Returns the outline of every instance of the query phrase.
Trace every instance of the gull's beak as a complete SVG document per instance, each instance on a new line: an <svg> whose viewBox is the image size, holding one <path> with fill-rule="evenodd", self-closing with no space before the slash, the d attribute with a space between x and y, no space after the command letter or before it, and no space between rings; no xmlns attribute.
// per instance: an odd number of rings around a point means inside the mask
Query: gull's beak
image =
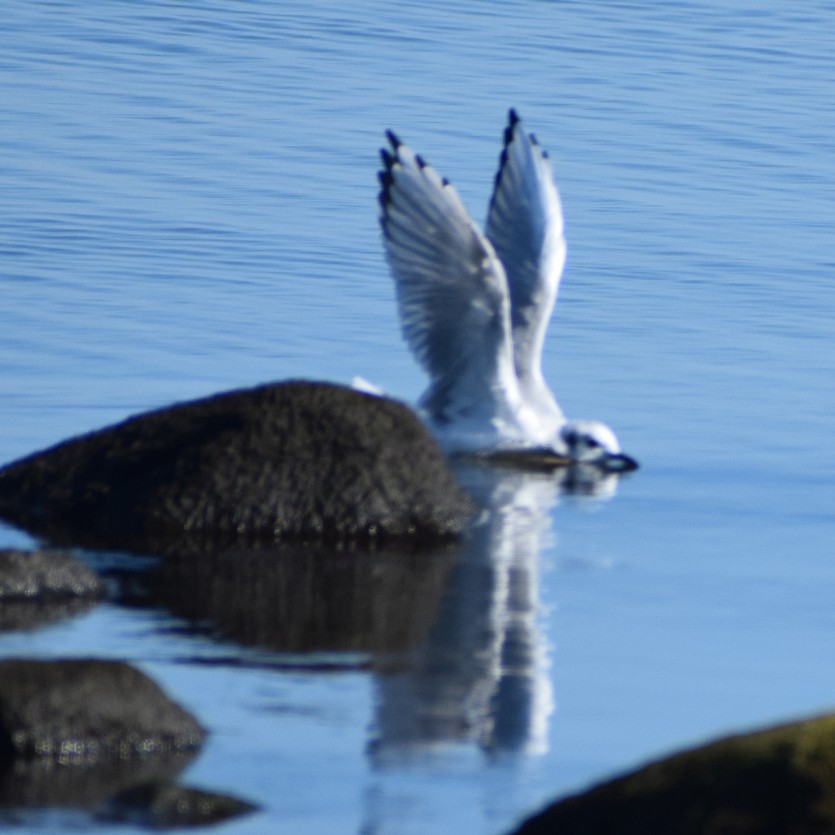
<svg viewBox="0 0 835 835"><path fill-rule="evenodd" d="M609 454L603 459L602 464L603 468L608 472L616 473L620 473L633 471L639 468L638 462L633 458L623 453Z"/></svg>

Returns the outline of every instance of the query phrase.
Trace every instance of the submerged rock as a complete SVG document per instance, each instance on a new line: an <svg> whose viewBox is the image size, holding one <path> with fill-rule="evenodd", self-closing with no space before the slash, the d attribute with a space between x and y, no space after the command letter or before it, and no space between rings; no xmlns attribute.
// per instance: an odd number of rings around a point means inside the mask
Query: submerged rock
<svg viewBox="0 0 835 835"><path fill-rule="evenodd" d="M554 833L577 835L729 835L809 835L835 832L835 713L758 732L730 737L652 763L636 771L555 803L527 821L516 831L516 835L544 835Z"/></svg>
<svg viewBox="0 0 835 835"><path fill-rule="evenodd" d="M40 660L17 659L0 661L0 764L42 757L63 764L80 763L111 758L120 759L164 755L196 749L202 744L205 732L194 718L173 701L146 675L122 662L99 660Z"/></svg>
<svg viewBox="0 0 835 835"><path fill-rule="evenodd" d="M476 507L455 481L437 445L414 414L402 404L333 384L289 382L230 392L146 413L27 457L0 469L0 517L54 541L155 551L162 542L186 533L230 540L243 536L277 539L313 539L335 543L393 538L432 542L459 534L468 523Z"/></svg>
<svg viewBox="0 0 835 835"><path fill-rule="evenodd" d="M66 554L54 551L27 551L6 549L0 551L0 631L31 628L68 617L91 608L104 595L104 585L98 575L80 561Z"/></svg>
<svg viewBox="0 0 835 835"><path fill-rule="evenodd" d="M9 601L51 601L70 598L98 598L104 594L104 586L98 575L80 561L64 553L46 550L30 551L2 549L0 553L0 605Z"/></svg>
<svg viewBox="0 0 835 835"><path fill-rule="evenodd" d="M97 816L102 821L128 823L154 829L206 826L256 811L258 807L248 802L235 797L171 783L145 783L121 792L107 802Z"/></svg>

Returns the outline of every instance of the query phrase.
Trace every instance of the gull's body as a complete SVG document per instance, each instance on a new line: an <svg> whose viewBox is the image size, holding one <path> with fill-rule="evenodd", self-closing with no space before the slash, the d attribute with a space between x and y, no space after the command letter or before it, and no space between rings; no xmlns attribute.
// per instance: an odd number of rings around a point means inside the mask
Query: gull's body
<svg viewBox="0 0 835 835"><path fill-rule="evenodd" d="M521 452L542 452L570 461L605 463L626 470L636 465L622 453L613 431L596 421L567 421L541 374L541 356L545 334L556 298L566 253L561 206L547 156L512 110L483 235L475 225L452 186L390 132L391 151L383 150L381 205L386 252L395 282L404 337L431 380L418 405L445 451L505 456Z"/></svg>

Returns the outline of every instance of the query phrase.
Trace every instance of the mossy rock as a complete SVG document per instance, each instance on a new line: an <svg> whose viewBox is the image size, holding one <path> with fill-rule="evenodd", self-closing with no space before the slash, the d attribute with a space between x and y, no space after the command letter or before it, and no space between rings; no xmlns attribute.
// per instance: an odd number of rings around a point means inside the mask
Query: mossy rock
<svg viewBox="0 0 835 835"><path fill-rule="evenodd" d="M835 713L757 732L733 736L652 763L636 771L557 802L531 818L516 831L518 835L608 835L762 835L814 835L835 832Z"/></svg>

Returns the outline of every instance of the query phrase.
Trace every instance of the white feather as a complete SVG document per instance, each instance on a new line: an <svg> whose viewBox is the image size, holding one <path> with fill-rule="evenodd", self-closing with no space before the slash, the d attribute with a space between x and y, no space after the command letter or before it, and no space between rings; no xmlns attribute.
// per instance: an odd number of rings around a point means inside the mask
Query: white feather
<svg viewBox="0 0 835 835"><path fill-rule="evenodd" d="M453 187L393 134L388 134L392 149L382 151L385 168L380 172L382 217L386 255L394 278L404 338L429 377L430 383L419 404L427 422L447 452L482 452L549 448L554 453L586 462L612 455L631 465L610 429L595 421L567 422L541 373L541 357L546 329L554 307L566 254L561 204L546 155L512 110L484 234L480 233Z"/></svg>

